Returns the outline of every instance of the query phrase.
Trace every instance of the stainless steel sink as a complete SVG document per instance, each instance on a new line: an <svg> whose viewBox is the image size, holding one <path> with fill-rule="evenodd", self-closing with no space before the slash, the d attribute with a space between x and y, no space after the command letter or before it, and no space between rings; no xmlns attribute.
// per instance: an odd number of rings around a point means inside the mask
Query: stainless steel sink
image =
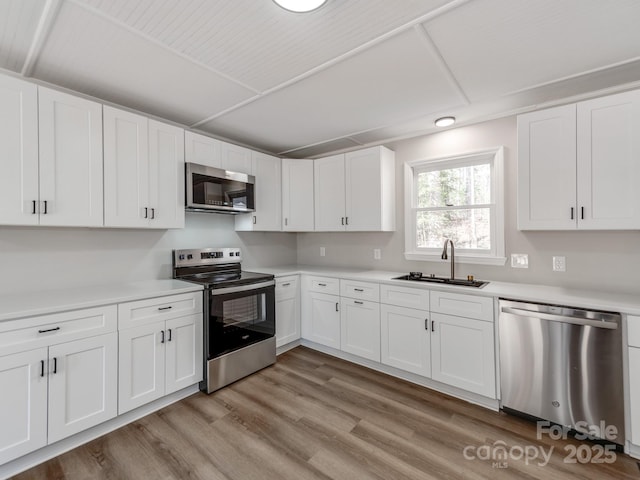
<svg viewBox="0 0 640 480"><path fill-rule="evenodd" d="M405 275L398 277L394 277L394 279L411 281L418 282L423 282L452 285L472 287L477 288L481 288L489 283L485 281L471 280L458 279L454 279L443 277L438 277L433 275L427 276L422 276L418 277L409 275Z"/></svg>

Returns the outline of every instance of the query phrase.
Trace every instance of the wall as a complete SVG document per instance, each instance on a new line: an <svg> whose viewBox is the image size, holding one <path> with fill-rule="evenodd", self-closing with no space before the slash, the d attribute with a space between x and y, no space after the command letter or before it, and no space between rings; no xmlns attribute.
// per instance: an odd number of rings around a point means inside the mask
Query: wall
<svg viewBox="0 0 640 480"><path fill-rule="evenodd" d="M233 216L190 213L186 215L186 228L182 230L161 230L97 229L34 227L0 227L0 294L66 288L91 284L95 285L172 277L171 250L178 248L224 247L239 247L243 248L243 267L285 264L293 264L296 260L296 235L287 233L235 233Z"/></svg>
<svg viewBox="0 0 640 480"><path fill-rule="evenodd" d="M463 264L457 266L456 277L472 274L479 279L551 285L633 293L640 292L636 279L640 266L640 232L519 232L516 227L516 146L516 118L510 117L398 142L390 146L396 153L397 214L397 231L392 233L306 233L298 235L298 263L313 265L351 266L400 272L419 271L441 275L449 275L449 264L443 261L433 262L405 261L404 256L404 161L445 156L500 146L505 146L505 240L507 258L512 253L527 253L529 257L529 269L515 269L508 266L486 266ZM566 255L567 272L552 272L552 259L554 255ZM373 260L373 248L382 249L382 260ZM326 257L319 257L320 246L326 247Z"/></svg>

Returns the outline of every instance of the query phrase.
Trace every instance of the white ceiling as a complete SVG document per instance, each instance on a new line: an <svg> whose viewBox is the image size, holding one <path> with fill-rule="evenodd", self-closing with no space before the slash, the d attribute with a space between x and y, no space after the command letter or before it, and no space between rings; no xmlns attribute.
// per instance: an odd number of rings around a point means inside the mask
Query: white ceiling
<svg viewBox="0 0 640 480"><path fill-rule="evenodd" d="M320 10L306 15L287 12L268 0L0 0L0 68L113 102L283 156L305 157L432 132L435 117L454 113L463 125L528 109L575 95L640 86L640 0L330 0Z"/></svg>

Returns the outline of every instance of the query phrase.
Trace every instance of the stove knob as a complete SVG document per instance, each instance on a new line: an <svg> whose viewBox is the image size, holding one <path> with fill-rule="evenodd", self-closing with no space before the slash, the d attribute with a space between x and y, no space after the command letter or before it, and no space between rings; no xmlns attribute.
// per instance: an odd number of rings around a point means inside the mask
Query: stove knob
<svg viewBox="0 0 640 480"><path fill-rule="evenodd" d="M192 254L188 254L187 257L188 260L192 260L193 259L193 255Z"/></svg>
<svg viewBox="0 0 640 480"><path fill-rule="evenodd" d="M180 254L179 256L179 260L183 260L185 259L185 255L184 254Z"/></svg>

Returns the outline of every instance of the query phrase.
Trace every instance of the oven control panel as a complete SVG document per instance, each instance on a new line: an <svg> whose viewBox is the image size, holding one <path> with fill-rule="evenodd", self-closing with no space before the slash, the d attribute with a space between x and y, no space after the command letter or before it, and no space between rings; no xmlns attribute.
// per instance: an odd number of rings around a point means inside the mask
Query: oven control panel
<svg viewBox="0 0 640 480"><path fill-rule="evenodd" d="M180 267L206 265L212 265L224 263L238 263L242 261L241 251L240 248L205 248L203 249L186 249L173 251L173 262L175 267Z"/></svg>

